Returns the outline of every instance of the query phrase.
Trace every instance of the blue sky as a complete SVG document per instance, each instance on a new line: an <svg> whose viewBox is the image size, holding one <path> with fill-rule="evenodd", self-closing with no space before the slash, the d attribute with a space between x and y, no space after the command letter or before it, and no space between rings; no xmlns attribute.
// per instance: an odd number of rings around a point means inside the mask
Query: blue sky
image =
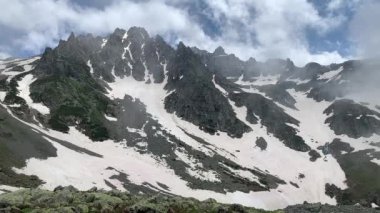
<svg viewBox="0 0 380 213"><path fill-rule="evenodd" d="M116 27L127 28L134 26L144 26L151 35L160 34L174 47L181 40L188 45L212 51L218 46L223 46L228 53L233 53L244 59L251 57L261 60L265 60L269 58L290 58L300 65L313 61L325 64L361 57L369 57L379 48L380 26L372 20L380 20L379 10L380 6L379 0L220 0L65 0L0 0L0 8L4 8L0 15L0 57L4 58L9 56L24 57L40 54L46 46L54 47L60 39L66 39L71 31L77 34L90 33L97 35L106 35L112 32Z"/></svg>

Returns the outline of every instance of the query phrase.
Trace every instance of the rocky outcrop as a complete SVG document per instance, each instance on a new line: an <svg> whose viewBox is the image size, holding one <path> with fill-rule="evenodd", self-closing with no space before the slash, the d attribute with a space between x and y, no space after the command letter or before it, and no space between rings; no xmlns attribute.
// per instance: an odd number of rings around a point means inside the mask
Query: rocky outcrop
<svg viewBox="0 0 380 213"><path fill-rule="evenodd" d="M233 93L229 95L231 100L235 102L236 106L240 107L245 106L247 109L247 113L246 118L251 124L256 124L260 121L262 125L266 126L268 131L278 138L283 141L286 146L292 149L305 152L310 150L310 148L301 137L297 135L296 129L289 125L286 125L289 123L297 126L300 123L297 120L285 113L283 109L279 107L272 101L259 94L247 93Z"/></svg>
<svg viewBox="0 0 380 213"><path fill-rule="evenodd" d="M360 205L370 207L374 205L379 206L380 204L380 181L378 177L380 176L380 167L372 160L376 159L380 159L380 152L373 149L369 149L356 151L351 147L349 143L346 143L336 138L333 142L329 143L322 147L320 147L325 155L330 154L336 158L347 178L346 182L349 188L345 189L341 189L334 185L326 184L325 190L327 195L337 200L338 204L343 205L353 205L359 203Z"/></svg>
<svg viewBox="0 0 380 213"><path fill-rule="evenodd" d="M332 130L338 135L345 134L352 138L369 137L375 134L380 135L380 113L379 113L351 100L344 99L335 101L323 112L329 116L326 120Z"/></svg>

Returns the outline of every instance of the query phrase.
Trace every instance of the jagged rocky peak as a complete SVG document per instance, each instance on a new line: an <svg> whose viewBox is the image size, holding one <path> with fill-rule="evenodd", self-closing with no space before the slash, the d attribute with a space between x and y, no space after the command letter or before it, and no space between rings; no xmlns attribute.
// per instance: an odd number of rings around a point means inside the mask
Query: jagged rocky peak
<svg viewBox="0 0 380 213"><path fill-rule="evenodd" d="M255 58L251 57L249 57L249 60L248 58L247 63L252 63L250 64L255 63L257 62Z"/></svg>
<svg viewBox="0 0 380 213"><path fill-rule="evenodd" d="M287 71L294 71L294 70L296 67L293 61L288 58L286 60L286 65Z"/></svg>
<svg viewBox="0 0 380 213"><path fill-rule="evenodd" d="M289 59L285 60L281 59L270 59L264 62L257 61L252 57L245 61L239 58L233 54L227 54L223 48L220 46L215 49L213 53L210 53L204 50L199 49L195 47L192 48L193 52L200 56L202 60L207 66L211 71L221 74L225 77L238 79L237 78L243 75L243 80L250 81L255 80L258 76L263 75L275 75L282 74L289 71L293 71L297 69L293 62Z"/></svg>
<svg viewBox="0 0 380 213"><path fill-rule="evenodd" d="M46 48L39 61L36 67L35 75L40 76L54 74L60 74L69 75L77 77L83 74L79 71L83 70L87 73L89 73L89 69L86 65L86 61L88 61L91 54L96 51L100 49L102 40L100 37L93 37L91 34L76 36L72 32L66 41L61 40L56 48Z"/></svg>
<svg viewBox="0 0 380 213"><path fill-rule="evenodd" d="M140 40L141 42L150 38L148 33L144 28L140 27L131 27L128 31L127 35L133 39Z"/></svg>
<svg viewBox="0 0 380 213"><path fill-rule="evenodd" d="M75 39L75 34L72 32L71 32L67 40L68 42Z"/></svg>
<svg viewBox="0 0 380 213"><path fill-rule="evenodd" d="M303 69L305 73L307 73L311 78L317 75L317 74L327 72L329 69L327 67L315 62L311 62L311 63L306 64Z"/></svg>
<svg viewBox="0 0 380 213"><path fill-rule="evenodd" d="M113 33L109 35L107 42L105 45L108 45L113 46L113 45L122 47L122 45L123 39L126 33L126 31L124 29L116 28Z"/></svg>
<svg viewBox="0 0 380 213"><path fill-rule="evenodd" d="M144 81L148 83L161 83L164 78L164 66L168 61L173 50L161 37L157 36L152 39L144 28L137 27L133 27L126 31L122 29L117 29L107 38L103 39L103 43L100 50L91 54L89 64L93 69L94 75L102 78L109 82L114 81L116 77L121 78L131 76L138 81Z"/></svg>
<svg viewBox="0 0 380 213"><path fill-rule="evenodd" d="M94 77L103 79L108 82L113 82L117 76L120 78L131 76L138 81L144 81L148 83L161 83L164 79L164 67L173 55L174 49L159 36L151 38L146 30L140 27L131 27L128 31L118 28L108 36L103 38L99 37L93 37L92 34L75 36L72 32L66 41L60 41L58 46L53 49L47 49L43 55L41 61L47 63L39 65L40 68L47 67L53 63L57 62L66 64L69 63L83 64L88 66L87 72L91 72ZM47 72L52 72L52 68L43 68ZM61 65L62 68L67 65Z"/></svg>
<svg viewBox="0 0 380 213"><path fill-rule="evenodd" d="M219 131L224 132L233 137L241 137L246 132L252 131L250 128L237 118L231 106L228 101L212 82L213 74L205 65L202 61L200 56L194 53L191 48L187 47L181 42L180 42L175 53L175 56L168 66L168 82L165 89L174 91L165 98L165 107L168 112L174 113L179 117L193 123L206 132L214 134Z"/></svg>
<svg viewBox="0 0 380 213"><path fill-rule="evenodd" d="M227 55L225 52L224 48L220 46L216 48L213 54L215 56L222 56Z"/></svg>

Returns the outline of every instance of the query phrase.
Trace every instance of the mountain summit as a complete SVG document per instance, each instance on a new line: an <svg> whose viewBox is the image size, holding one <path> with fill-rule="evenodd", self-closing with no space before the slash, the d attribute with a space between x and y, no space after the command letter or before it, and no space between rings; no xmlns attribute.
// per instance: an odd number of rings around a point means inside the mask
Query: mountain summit
<svg viewBox="0 0 380 213"><path fill-rule="evenodd" d="M212 198L224 203L237 203L271 210L302 203L355 204L371 207L380 206L380 103L360 100L354 95L362 92L362 85L376 78L380 63L374 60L352 61L325 66L312 62L303 67L297 67L291 60L273 59L261 63L252 58L245 62L219 47L212 53L180 43L177 47L172 47L159 36L151 37L144 28L133 27L128 30L117 29L107 37L71 34L67 41L60 41L56 48L47 48L42 55L28 59L14 59L0 62L0 193L19 188L40 186L45 189L71 185L81 190L89 190L92 186L108 190L117 189L133 193L177 195L202 199Z"/></svg>

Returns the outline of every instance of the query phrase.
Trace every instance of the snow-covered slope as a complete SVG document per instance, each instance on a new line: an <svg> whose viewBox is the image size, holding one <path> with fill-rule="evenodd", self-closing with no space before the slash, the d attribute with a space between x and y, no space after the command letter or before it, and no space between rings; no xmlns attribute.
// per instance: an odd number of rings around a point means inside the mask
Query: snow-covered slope
<svg viewBox="0 0 380 213"><path fill-rule="evenodd" d="M359 193L355 187L366 181L370 184L380 184L370 177L379 173L380 143L380 108L376 103L364 105L359 103L341 104L346 96L332 96L314 92L323 85L344 85L340 81L346 79L347 65L324 67L311 64L303 68L296 68L290 61L244 62L223 53L223 58L234 62L228 65L231 69L237 66L244 69L241 73L230 75L229 71L220 72L217 63L221 55L195 53L183 45L175 50L159 38L151 38L142 28L132 28L128 32L118 29L105 39L71 35L68 41L61 43L56 49L48 50L40 57L30 59L0 62L0 107L6 111L12 121L24 125L56 150L56 154L34 155L26 157L25 165L6 164L17 175L37 176L43 183L42 188L53 189L60 185L72 185L84 191L95 186L99 188L125 190L135 193L150 193L158 192L202 199L212 198L225 203L236 203L272 210L303 202L337 204L343 202L341 194L346 193L353 195L352 203L362 198L370 200L369 204L380 202ZM352 115L358 116L354 128L337 128L343 117ZM360 179L354 175L359 169L373 168L367 179ZM359 166L349 167L346 163L358 156L366 156ZM1 190L14 189L0 181ZM9 132L8 137L12 136L21 132ZM361 122L371 126L364 128ZM6 135L0 131L0 139ZM247 96L249 101L240 99Z"/></svg>

